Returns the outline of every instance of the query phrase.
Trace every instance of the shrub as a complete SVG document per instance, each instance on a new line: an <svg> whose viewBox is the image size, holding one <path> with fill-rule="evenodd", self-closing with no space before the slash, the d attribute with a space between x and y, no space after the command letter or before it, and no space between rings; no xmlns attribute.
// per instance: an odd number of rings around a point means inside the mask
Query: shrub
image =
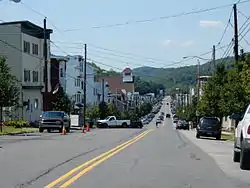
<svg viewBox="0 0 250 188"><path fill-rule="evenodd" d="M11 126L17 128L28 127L29 126L29 122L25 121L6 121L5 123L4 121L4 126Z"/></svg>

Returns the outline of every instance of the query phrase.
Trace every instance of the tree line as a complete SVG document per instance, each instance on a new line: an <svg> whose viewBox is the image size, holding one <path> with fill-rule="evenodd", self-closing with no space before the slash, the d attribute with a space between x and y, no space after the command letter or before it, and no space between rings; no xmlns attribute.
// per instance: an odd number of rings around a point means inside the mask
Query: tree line
<svg viewBox="0 0 250 188"><path fill-rule="evenodd" d="M197 98L194 99L192 104L186 106L177 110L178 115L183 118L191 121L195 120L197 114L199 117L206 116L215 116L221 118L229 116L235 113L241 113L245 111L246 107L250 102L250 55L244 54L240 57L240 61L232 64L234 65L229 69L227 69L227 65L223 63L217 64L215 72L212 75L202 89L202 96L197 104ZM198 112L198 114L195 113Z"/></svg>

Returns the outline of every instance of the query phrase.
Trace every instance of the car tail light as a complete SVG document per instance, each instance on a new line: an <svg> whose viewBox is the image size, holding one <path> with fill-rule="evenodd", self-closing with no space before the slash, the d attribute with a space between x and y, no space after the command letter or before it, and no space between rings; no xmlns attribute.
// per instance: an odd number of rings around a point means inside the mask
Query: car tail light
<svg viewBox="0 0 250 188"><path fill-rule="evenodd" d="M247 130L247 134L250 134L250 125L249 125Z"/></svg>

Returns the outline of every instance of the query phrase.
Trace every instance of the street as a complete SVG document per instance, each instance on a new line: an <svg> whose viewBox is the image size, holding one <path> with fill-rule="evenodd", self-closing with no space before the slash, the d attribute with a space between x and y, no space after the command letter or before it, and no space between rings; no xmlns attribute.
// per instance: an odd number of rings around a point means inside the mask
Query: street
<svg viewBox="0 0 250 188"><path fill-rule="evenodd" d="M0 137L0 187L6 188L19 187L33 187L37 188L44 187L72 187L76 188L81 187L95 188L99 187L118 188L137 188L141 187L148 188L161 188L165 187L172 188L220 188L224 187L229 188L249 188L250 179L240 178L236 173L227 174L217 162L206 151L201 149L202 145L193 144L197 140L192 140L191 132L177 131L173 129L172 118L165 120L159 128L155 128L155 120L143 129L95 129L88 133L83 134L79 131L74 131L67 135L61 135L57 133L51 133L35 134L20 136L8 136ZM163 105L162 111L169 112L168 105ZM249 178L249 172L241 172L235 165L234 170L242 174L248 173ZM227 160L228 164L233 162ZM207 140L201 140L202 143Z"/></svg>

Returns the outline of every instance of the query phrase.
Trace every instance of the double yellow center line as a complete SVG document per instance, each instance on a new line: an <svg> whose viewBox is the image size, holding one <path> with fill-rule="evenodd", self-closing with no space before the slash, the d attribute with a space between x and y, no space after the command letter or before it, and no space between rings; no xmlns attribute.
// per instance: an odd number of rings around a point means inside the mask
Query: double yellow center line
<svg viewBox="0 0 250 188"><path fill-rule="evenodd" d="M144 131L144 132L129 140L106 152L105 152L98 156L90 160L71 170L57 179L45 186L45 188L52 188L60 183L64 183L60 186L58 187L63 188L65 188L69 186L77 180L82 176L91 170L95 167L100 164L106 160L110 158L121 151L139 140L145 136L150 132L152 131L152 129L150 130ZM64 181L67 180L66 182Z"/></svg>

